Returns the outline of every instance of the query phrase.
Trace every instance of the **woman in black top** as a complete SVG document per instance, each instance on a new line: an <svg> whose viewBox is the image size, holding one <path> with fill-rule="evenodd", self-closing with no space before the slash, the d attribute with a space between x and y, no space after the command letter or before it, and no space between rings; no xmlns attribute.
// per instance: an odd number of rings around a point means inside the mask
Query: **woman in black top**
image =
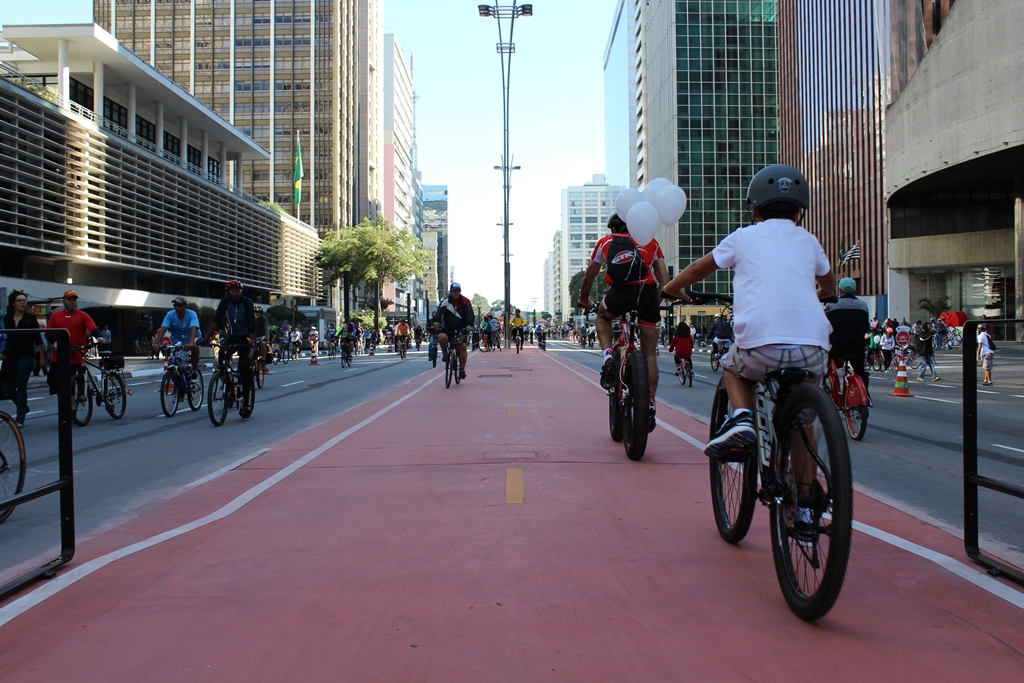
<svg viewBox="0 0 1024 683"><path fill-rule="evenodd" d="M41 365L45 363L45 351L40 334L34 335L9 335L2 355L3 363L0 372L6 394L17 405L16 422L22 427L29 411L27 400L27 384L37 356ZM40 329L36 316L26 312L27 304L27 294L16 290L10 294L8 312L3 321L4 329Z"/></svg>

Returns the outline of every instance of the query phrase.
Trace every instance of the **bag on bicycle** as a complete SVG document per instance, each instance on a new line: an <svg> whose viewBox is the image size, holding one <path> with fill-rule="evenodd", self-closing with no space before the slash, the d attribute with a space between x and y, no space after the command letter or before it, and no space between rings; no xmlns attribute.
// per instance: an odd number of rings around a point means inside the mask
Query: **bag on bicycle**
<svg viewBox="0 0 1024 683"><path fill-rule="evenodd" d="M628 234L617 234L610 242L608 247L606 273L615 285L641 282L648 276L648 268L645 263L637 245Z"/></svg>
<svg viewBox="0 0 1024 683"><path fill-rule="evenodd" d="M125 366L125 359L123 355L116 355L112 354L104 357L102 360L102 365L103 369L108 370L123 369Z"/></svg>
<svg viewBox="0 0 1024 683"><path fill-rule="evenodd" d="M849 399L849 406L853 407L858 406L869 406L870 402L867 389L862 378L856 374L852 374L848 380L848 384L847 391Z"/></svg>

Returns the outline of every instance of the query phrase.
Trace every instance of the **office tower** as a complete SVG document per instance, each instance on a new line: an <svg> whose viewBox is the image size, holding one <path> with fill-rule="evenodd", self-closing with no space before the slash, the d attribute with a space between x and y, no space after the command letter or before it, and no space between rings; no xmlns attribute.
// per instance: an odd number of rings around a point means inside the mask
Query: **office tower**
<svg viewBox="0 0 1024 683"><path fill-rule="evenodd" d="M381 136L365 134L368 127L380 127L379 81L374 66L358 55L361 45L375 50L380 40L359 41L359 32L379 26L379 0L107 0L94 0L94 19L145 60L271 152L269 161L232 162L231 176L246 191L279 205L317 228L318 234L360 221L380 198L378 176L365 170L381 161L373 146ZM293 184L296 158L300 143L305 174L300 205L296 205ZM359 136L368 141L362 165L357 162ZM373 100L362 114L357 105L361 91Z"/></svg>
<svg viewBox="0 0 1024 683"><path fill-rule="evenodd" d="M618 0L604 56L603 68L604 78L605 166L606 182L621 187L637 187L637 177L635 165L637 140L636 97L636 49L634 37L633 3L627 0Z"/></svg>
<svg viewBox="0 0 1024 683"><path fill-rule="evenodd" d="M437 257L436 262L436 289L437 299L433 299L435 292L431 290L425 294L436 301L447 295L450 279L450 272L448 258L448 189L446 185L425 185L423 189L423 233L425 241L428 233L433 233L436 244Z"/></svg>
<svg viewBox="0 0 1024 683"><path fill-rule="evenodd" d="M603 174L594 174L591 181L581 186L571 186L562 190L562 221L557 284L558 291L555 295L555 309L552 313L568 320L574 309L576 302L569 300L569 282L576 273L584 269L598 240L608 233L607 225L608 219L614 212L615 198L622 188L608 185Z"/></svg>
<svg viewBox="0 0 1024 683"><path fill-rule="evenodd" d="M639 42L642 68L637 97L642 116L638 136L638 171L641 184L652 178L665 177L677 183L688 193L689 205L676 230L660 230L658 234L671 274L706 254L729 232L750 222L744 199L748 181L761 167L778 161L776 6L775 0L691 1L637 0L637 13L642 25ZM705 282L709 289L729 290L731 281L730 271L718 271Z"/></svg>

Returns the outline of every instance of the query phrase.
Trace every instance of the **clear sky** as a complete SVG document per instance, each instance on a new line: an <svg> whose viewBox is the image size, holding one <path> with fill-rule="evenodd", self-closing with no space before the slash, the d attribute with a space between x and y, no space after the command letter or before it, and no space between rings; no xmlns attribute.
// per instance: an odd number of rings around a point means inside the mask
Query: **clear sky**
<svg viewBox="0 0 1024 683"><path fill-rule="evenodd" d="M491 300L503 297L503 251L501 227L502 209L501 173L492 169L502 161L501 77L496 20L480 18L474 0L384 0L385 28L394 30L407 59L413 55L415 88L419 97L417 116L420 167L424 184L445 184L449 186L450 262L466 294L481 293ZM526 309L543 305L543 262L561 220L560 189L589 181L594 173L604 173L603 92L603 57L616 0L534 0L534 16L517 19L511 83L511 148L515 163L523 168L513 173L511 203L512 303ZM0 24L39 23L83 23L91 20L92 0L1 0Z"/></svg>

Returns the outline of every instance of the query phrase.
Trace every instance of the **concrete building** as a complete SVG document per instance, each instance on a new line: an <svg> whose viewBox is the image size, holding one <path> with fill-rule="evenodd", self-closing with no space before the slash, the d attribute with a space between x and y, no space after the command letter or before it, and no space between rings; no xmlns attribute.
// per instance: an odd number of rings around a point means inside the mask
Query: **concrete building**
<svg viewBox="0 0 1024 683"><path fill-rule="evenodd" d="M580 186L571 186L562 190L562 224L560 232L558 264L556 268L556 291L551 312L556 315L561 315L563 320L568 320L575 306L569 295L569 284L573 276L584 269L597 241L608 233L607 221L614 212L615 199L622 188L608 185L603 174L595 174L590 182Z"/></svg>
<svg viewBox="0 0 1024 683"><path fill-rule="evenodd" d="M383 190L383 215L400 229L408 230L420 238L421 223L415 217L416 203L412 163L412 103L413 91L410 71L394 33L386 32L384 38L383 89L384 138L382 186ZM402 317L410 313L416 288L415 277L406 282L385 285L385 296L395 301L395 315Z"/></svg>
<svg viewBox="0 0 1024 683"><path fill-rule="evenodd" d="M430 296L432 311L436 303L447 294L450 281L450 267L448 257L448 189L446 185L425 185L423 189L423 233L425 241L429 232L433 233L436 247L436 284L425 292L425 296Z"/></svg>
<svg viewBox="0 0 1024 683"><path fill-rule="evenodd" d="M94 308L124 341L135 327L166 313L174 296L184 295L202 305L215 305L223 295L226 279L241 278L253 299L269 304L283 297L309 301L318 293L313 257L320 241L311 226L271 211L237 185L237 171L246 164L268 161L269 153L97 26L89 24L56 26L5 26L2 33L9 52L0 55L0 286L25 290L34 301L57 300L69 286L80 293L83 308Z"/></svg>
<svg viewBox="0 0 1024 683"><path fill-rule="evenodd" d="M552 237L552 249L545 258L544 267L544 295L543 310L550 313L556 318L561 316L561 230L557 230Z"/></svg>
<svg viewBox="0 0 1024 683"><path fill-rule="evenodd" d="M618 0L604 56L603 70L604 76L605 166L605 176L608 183L622 187L637 187L635 167L637 139L636 100L636 47L634 39L635 27L633 23L634 5L626 0Z"/></svg>
<svg viewBox="0 0 1024 683"><path fill-rule="evenodd" d="M971 317L1024 317L1024 292L1019 274L1024 264L1024 129L1020 124L1024 95L1019 76L1024 72L1024 56L1018 44L1024 28L1024 17L1016 0L946 2L926 2L924 34L930 47L889 108L886 119L887 196L890 225L888 248L889 315L915 320L932 314L921 302L947 304L954 310L964 311Z"/></svg>
<svg viewBox="0 0 1024 683"><path fill-rule="evenodd" d="M385 55L383 29L383 0L357 0L356 19L358 23L358 56L356 63L358 78L358 106L356 126L359 151L356 173L358 192L358 214L361 221L363 217L375 217L380 210L383 197L384 103L384 81L382 69Z"/></svg>

